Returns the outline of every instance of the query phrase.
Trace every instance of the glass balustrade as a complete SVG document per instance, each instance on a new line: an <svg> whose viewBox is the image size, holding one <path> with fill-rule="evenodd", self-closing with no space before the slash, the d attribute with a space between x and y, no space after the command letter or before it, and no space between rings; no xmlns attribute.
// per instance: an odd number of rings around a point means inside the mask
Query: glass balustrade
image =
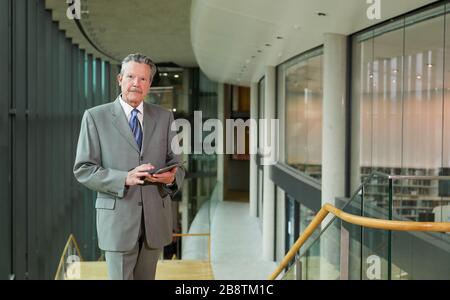
<svg viewBox="0 0 450 300"><path fill-rule="evenodd" d="M283 280L346 279L377 280L450 279L450 234L446 232L393 231L370 228L352 224L341 220L330 213L301 248L282 276ZM375 172L365 177L364 181L351 198L343 206L336 202L336 207L349 214L377 219L406 221L435 222L449 222L449 207L444 191L450 177L440 176L390 176L379 172ZM422 204L422 208L415 205L414 214L408 213L401 209L410 204L400 202L407 185L417 185L419 184L437 188L435 200L430 200L428 191L422 196L418 192L415 204Z"/></svg>

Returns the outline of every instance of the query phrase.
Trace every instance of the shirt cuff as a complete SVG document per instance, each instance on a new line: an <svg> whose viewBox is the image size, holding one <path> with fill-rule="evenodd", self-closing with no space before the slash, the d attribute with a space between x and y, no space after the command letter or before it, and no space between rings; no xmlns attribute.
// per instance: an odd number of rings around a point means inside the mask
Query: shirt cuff
<svg viewBox="0 0 450 300"><path fill-rule="evenodd" d="M174 182L173 182L169 184L165 184L166 187L170 188L174 186L175 184L175 179Z"/></svg>

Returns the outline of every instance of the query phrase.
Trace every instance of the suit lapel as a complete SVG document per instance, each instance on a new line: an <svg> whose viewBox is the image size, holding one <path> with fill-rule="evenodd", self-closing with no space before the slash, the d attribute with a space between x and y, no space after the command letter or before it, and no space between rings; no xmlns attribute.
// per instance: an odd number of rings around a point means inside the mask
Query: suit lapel
<svg viewBox="0 0 450 300"><path fill-rule="evenodd" d="M144 102L144 114L143 125L144 129L143 132L144 132L143 136L142 151L143 153L148 147L148 145L150 141L156 126L156 119L157 117L153 110L149 104Z"/></svg>
<svg viewBox="0 0 450 300"><path fill-rule="evenodd" d="M114 103L112 111L113 119L113 123L116 128L120 133L137 152L140 152L139 148L136 142L132 133L126 117L124 112L120 104L119 99L120 98L117 98ZM145 133L144 136L145 138Z"/></svg>

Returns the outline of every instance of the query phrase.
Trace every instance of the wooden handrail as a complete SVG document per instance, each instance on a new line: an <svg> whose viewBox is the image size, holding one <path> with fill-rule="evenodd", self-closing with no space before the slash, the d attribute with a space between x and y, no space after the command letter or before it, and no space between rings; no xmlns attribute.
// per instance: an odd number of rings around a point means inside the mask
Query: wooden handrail
<svg viewBox="0 0 450 300"><path fill-rule="evenodd" d="M208 260L210 263L211 259L211 237L210 233L198 233L186 234L182 234L174 233L173 236L176 237L180 237L197 236L207 236L208 238Z"/></svg>
<svg viewBox="0 0 450 300"><path fill-rule="evenodd" d="M178 237L193 236L210 236L210 234L209 233L205 233L189 234L182 234L174 233L173 236Z"/></svg>
<svg viewBox="0 0 450 300"><path fill-rule="evenodd" d="M404 221L386 220L363 217L350 214L344 212L329 204L324 204L326 210L330 212L340 218L340 219L352 224L377 229L400 231L420 231L443 232L450 232L450 222L426 222Z"/></svg>
<svg viewBox="0 0 450 300"><path fill-rule="evenodd" d="M404 231L420 231L443 232L450 232L450 222L423 222L405 221L383 220L358 216L346 213L330 204L326 203L319 211L307 227L304 232L297 240L285 256L278 267L270 276L268 280L275 280L283 270L287 267L289 263L295 256L301 247L321 223L330 212L340 219L352 224L370 228L387 230Z"/></svg>

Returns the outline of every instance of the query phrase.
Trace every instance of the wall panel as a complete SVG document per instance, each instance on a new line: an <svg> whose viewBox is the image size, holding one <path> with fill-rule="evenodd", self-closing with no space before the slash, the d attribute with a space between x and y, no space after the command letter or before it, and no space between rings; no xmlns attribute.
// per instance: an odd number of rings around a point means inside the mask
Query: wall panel
<svg viewBox="0 0 450 300"><path fill-rule="evenodd" d="M12 233L13 251L12 260L15 274L17 279L25 279L27 271L27 239L28 235L27 224L28 219L27 210L27 176L26 178L27 167L26 160L27 156L28 138L27 123L25 112L27 108L27 62L26 58L27 50L27 0L13 1L12 22L12 49L13 53L12 60L12 101L11 105L12 113L12 155L11 160L13 165L12 178Z"/></svg>
<svg viewBox="0 0 450 300"><path fill-rule="evenodd" d="M11 68L10 64L11 58L11 51L10 38L11 34L9 26L11 5L11 0L6 1L0 1L0 39L3 41L0 44L0 57L3 57L0 61L0 89L2 92L2 98L0 101L0 157L3 157L0 160L0 239L3 243L0 243L0 279L7 279L11 271L11 204L10 181L10 168L11 164L9 159L10 153L10 121L9 112L11 100Z"/></svg>

